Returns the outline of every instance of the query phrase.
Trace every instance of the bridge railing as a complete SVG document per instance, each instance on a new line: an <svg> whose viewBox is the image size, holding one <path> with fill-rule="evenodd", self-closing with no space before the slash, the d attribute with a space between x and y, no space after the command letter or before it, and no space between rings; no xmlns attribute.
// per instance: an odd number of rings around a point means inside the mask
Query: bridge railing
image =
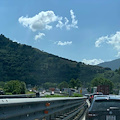
<svg viewBox="0 0 120 120"><path fill-rule="evenodd" d="M80 118L83 114L86 109L86 97L66 97L62 98L16 98L0 99L0 120L75 120L80 119Z"/></svg>

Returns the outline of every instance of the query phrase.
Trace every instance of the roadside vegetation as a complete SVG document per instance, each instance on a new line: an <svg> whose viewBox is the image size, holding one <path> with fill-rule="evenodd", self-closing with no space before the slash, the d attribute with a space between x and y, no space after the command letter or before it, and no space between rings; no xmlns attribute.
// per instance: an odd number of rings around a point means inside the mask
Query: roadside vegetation
<svg viewBox="0 0 120 120"><path fill-rule="evenodd" d="M16 94L25 94L26 92L26 86L25 82L24 82L17 80L13 80L5 82L0 82L0 87L2 91L3 89L4 93L5 94L9 95Z"/></svg>
<svg viewBox="0 0 120 120"><path fill-rule="evenodd" d="M71 96L74 97L83 97L83 95L78 93L75 93Z"/></svg>
<svg viewBox="0 0 120 120"><path fill-rule="evenodd" d="M70 96L58 95L46 95L43 97L47 98L52 97L68 97Z"/></svg>

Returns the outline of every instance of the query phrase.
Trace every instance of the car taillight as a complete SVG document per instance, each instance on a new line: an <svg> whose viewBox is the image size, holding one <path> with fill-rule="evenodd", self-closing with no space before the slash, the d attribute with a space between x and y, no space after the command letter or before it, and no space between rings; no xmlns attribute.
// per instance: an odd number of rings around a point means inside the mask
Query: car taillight
<svg viewBox="0 0 120 120"><path fill-rule="evenodd" d="M92 99L94 97L92 94Z"/></svg>

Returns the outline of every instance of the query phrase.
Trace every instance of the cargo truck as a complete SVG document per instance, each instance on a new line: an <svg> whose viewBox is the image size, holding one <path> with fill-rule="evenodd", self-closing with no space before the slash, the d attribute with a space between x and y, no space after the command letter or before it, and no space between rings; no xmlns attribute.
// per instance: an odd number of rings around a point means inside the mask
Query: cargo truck
<svg viewBox="0 0 120 120"><path fill-rule="evenodd" d="M97 92L101 92L105 95L109 95L109 86L107 85L101 85L97 86Z"/></svg>

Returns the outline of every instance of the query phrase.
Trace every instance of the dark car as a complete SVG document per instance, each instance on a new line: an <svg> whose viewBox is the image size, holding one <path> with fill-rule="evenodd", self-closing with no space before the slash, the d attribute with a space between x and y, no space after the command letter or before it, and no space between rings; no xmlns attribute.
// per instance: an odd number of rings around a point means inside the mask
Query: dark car
<svg viewBox="0 0 120 120"><path fill-rule="evenodd" d="M95 95L103 95L103 93L101 92L97 92L93 93L89 95L89 99L90 103L91 103Z"/></svg>
<svg viewBox="0 0 120 120"><path fill-rule="evenodd" d="M0 90L0 95L4 95L5 94L3 90Z"/></svg>
<svg viewBox="0 0 120 120"><path fill-rule="evenodd" d="M98 97L97 96L94 98L92 103L86 114L86 120L120 120L120 97L111 95L106 96L103 95Z"/></svg>

